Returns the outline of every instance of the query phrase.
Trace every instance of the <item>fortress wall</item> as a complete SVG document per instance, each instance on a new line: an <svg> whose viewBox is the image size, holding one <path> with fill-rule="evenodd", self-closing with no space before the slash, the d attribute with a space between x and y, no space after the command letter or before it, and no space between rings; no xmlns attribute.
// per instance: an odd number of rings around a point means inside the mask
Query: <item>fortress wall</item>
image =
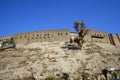
<svg viewBox="0 0 120 80"><path fill-rule="evenodd" d="M110 44L111 44L115 45L114 41L112 37L112 34L108 34L110 42Z"/></svg>
<svg viewBox="0 0 120 80"><path fill-rule="evenodd" d="M33 43L38 41L40 33L38 32L39 33L34 32L30 32L29 35L28 39L28 43Z"/></svg>
<svg viewBox="0 0 120 80"><path fill-rule="evenodd" d="M10 36L3 36L5 37L0 37L0 45L3 41L8 40L12 37Z"/></svg>
<svg viewBox="0 0 120 80"><path fill-rule="evenodd" d="M11 35L13 36L9 36L1 37L0 39L0 43L3 43L1 42L9 39L12 37L15 39L16 44L19 44L18 47L22 47L23 45L21 44L28 44L38 42L46 42L61 41L65 41L69 42L71 37L71 39L74 39L76 37L78 37L78 34L76 33L69 33L71 32L67 29L63 29L65 30L53 30L37 31L25 33L15 34ZM115 45L120 46L120 35L116 34L108 34L104 32L93 30L89 30L88 34L84 37L84 39L85 41L94 42L109 43Z"/></svg>
<svg viewBox="0 0 120 80"><path fill-rule="evenodd" d="M88 33L84 38L85 41L89 41L90 43L92 41L91 34L92 33L90 29L88 32Z"/></svg>
<svg viewBox="0 0 120 80"><path fill-rule="evenodd" d="M68 30L50 30L46 31L41 31L33 32L29 33L29 43L40 42L45 42L58 41L69 41L69 39L70 31ZM67 35L66 36L66 34L67 34Z"/></svg>
<svg viewBox="0 0 120 80"><path fill-rule="evenodd" d="M26 44L16 44L16 48L23 48L25 45Z"/></svg>
<svg viewBox="0 0 120 80"><path fill-rule="evenodd" d="M50 42L51 41L50 38L52 38L52 31L36 31L38 32L33 32L29 33L29 43L40 42Z"/></svg>
<svg viewBox="0 0 120 80"><path fill-rule="evenodd" d="M99 42L106 43L110 43L109 40L108 34L107 33L94 30L91 30L90 33L91 37L93 42Z"/></svg>
<svg viewBox="0 0 120 80"><path fill-rule="evenodd" d="M115 34L111 34L112 36L112 40L113 38L114 43L116 46L120 46L120 42L117 35Z"/></svg>
<svg viewBox="0 0 120 80"><path fill-rule="evenodd" d="M118 33L117 36L120 43L120 35Z"/></svg>
<svg viewBox="0 0 120 80"><path fill-rule="evenodd" d="M39 31L30 32L28 33L14 34L13 37L14 38L16 43L19 44L25 44L39 42L44 42L59 41L70 41L70 31L66 29L67 30L53 30Z"/></svg>
<svg viewBox="0 0 120 80"><path fill-rule="evenodd" d="M19 44L27 44L28 42L29 33L22 33L20 34L13 34L13 38L14 38L16 43Z"/></svg>
<svg viewBox="0 0 120 80"><path fill-rule="evenodd" d="M53 37L54 41L70 41L70 31L68 30L55 30L57 31L53 31Z"/></svg>

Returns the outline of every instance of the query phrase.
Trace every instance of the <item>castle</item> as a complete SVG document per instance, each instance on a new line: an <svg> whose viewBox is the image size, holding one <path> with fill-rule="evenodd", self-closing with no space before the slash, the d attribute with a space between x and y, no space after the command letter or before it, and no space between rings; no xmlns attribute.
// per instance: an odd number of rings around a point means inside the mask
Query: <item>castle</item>
<svg viewBox="0 0 120 80"><path fill-rule="evenodd" d="M76 33L71 33L69 29L64 29L62 30L48 30L40 31L28 32L24 33L14 34L12 36L8 36L2 37L0 39L0 45L2 42L3 41L10 39L12 37L15 41L16 45L22 45L38 42L47 42L62 41L69 42L71 38L73 41L75 37L79 35ZM89 30L88 33L84 38L84 40L90 42L94 42L107 43L112 44L116 46L120 46L120 35L116 34L108 34L108 33L95 30Z"/></svg>

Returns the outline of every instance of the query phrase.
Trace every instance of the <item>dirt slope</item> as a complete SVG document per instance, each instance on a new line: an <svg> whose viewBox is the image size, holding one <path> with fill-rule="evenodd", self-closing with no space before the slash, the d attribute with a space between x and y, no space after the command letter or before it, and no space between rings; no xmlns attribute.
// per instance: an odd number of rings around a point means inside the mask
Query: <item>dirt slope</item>
<svg viewBox="0 0 120 80"><path fill-rule="evenodd" d="M102 43L88 43L90 42L84 43L82 50L75 50L71 49L69 50L66 48L61 48L66 45L65 44L64 42L45 42L41 43L35 43L27 45L20 49L9 49L0 52L0 79L5 80L7 80L21 78L28 76L34 76L38 75L38 79L47 77L45 76L54 75L63 72L69 73L70 75L70 77L76 77L78 73L83 71L83 69L89 69L89 72L92 74L96 73L100 73L102 69L106 68L109 69L113 67L117 69L120 68L120 47L117 47L110 44Z"/></svg>

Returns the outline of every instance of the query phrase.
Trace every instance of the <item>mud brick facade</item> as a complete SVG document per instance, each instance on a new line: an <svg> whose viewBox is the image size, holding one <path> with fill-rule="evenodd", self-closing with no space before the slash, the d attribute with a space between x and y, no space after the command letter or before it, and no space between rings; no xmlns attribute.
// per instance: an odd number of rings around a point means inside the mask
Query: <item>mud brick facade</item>
<svg viewBox="0 0 120 80"><path fill-rule="evenodd" d="M46 42L61 41L69 41L70 39L70 31L67 29L63 29L65 30L52 30L38 31L30 32L26 33L14 34L13 37L14 38L16 43L19 44L28 44L38 42Z"/></svg>
<svg viewBox="0 0 120 80"><path fill-rule="evenodd" d="M11 37L14 38L14 39L16 43L17 44L21 44L19 45L25 44L29 44L39 42L47 42L62 41L69 42L71 38L73 40L75 40L73 39L79 35L76 33L70 33L70 30L68 29L64 29L62 30L51 30L37 31L24 33L14 34L11 36L0 37L0 45L2 42L3 41L10 39ZM120 35L118 34L109 34L105 32L94 30L89 30L88 33L84 38L85 41L92 42L108 43L111 44L118 46L120 46Z"/></svg>

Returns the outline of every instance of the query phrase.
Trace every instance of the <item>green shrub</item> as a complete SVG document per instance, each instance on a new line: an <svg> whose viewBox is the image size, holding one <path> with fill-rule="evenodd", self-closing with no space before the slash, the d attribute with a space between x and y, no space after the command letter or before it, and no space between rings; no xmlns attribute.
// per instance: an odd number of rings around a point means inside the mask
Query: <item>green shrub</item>
<svg viewBox="0 0 120 80"><path fill-rule="evenodd" d="M45 80L54 80L55 78L55 76L50 75L46 77Z"/></svg>
<svg viewBox="0 0 120 80"><path fill-rule="evenodd" d="M3 41L1 44L1 48L2 47L6 46L7 41Z"/></svg>
<svg viewBox="0 0 120 80"><path fill-rule="evenodd" d="M9 43L14 43L15 42L13 38L10 38Z"/></svg>
<svg viewBox="0 0 120 80"><path fill-rule="evenodd" d="M86 72L82 72L82 75L81 75L83 79L84 80L88 78L90 74Z"/></svg>
<svg viewBox="0 0 120 80"><path fill-rule="evenodd" d="M67 73L62 73L63 76L62 77L63 79L68 80L69 78L69 74Z"/></svg>

